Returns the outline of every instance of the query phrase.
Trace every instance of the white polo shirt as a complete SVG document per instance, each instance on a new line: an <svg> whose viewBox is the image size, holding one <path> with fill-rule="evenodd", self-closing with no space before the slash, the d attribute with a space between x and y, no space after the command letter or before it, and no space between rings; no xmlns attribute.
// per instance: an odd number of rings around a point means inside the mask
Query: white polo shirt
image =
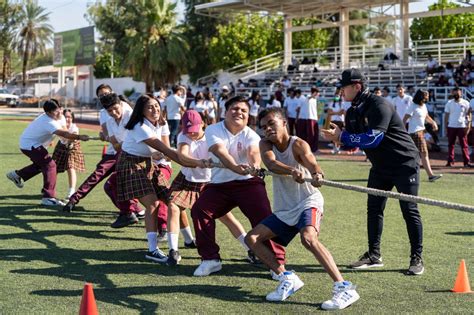
<svg viewBox="0 0 474 315"><path fill-rule="evenodd" d="M209 159L208 145L207 147L206 137L204 136L200 139L194 141L187 136L181 132L178 136L177 140L178 144L184 143L189 145L189 155L196 159ZM200 183L205 182L209 182L211 179L211 169L207 168L191 168L182 166L181 170L187 181Z"/></svg>
<svg viewBox="0 0 474 315"><path fill-rule="evenodd" d="M53 133L58 130L62 130L63 128L60 120L55 120L47 115L46 113L43 113L30 123L24 131L20 137L20 149L25 150L32 150L32 148L37 148L41 146L47 148L53 140L55 135Z"/></svg>
<svg viewBox="0 0 474 315"><path fill-rule="evenodd" d="M304 99L301 100L300 107L299 119L319 120L318 119L317 108L318 100L315 98L311 97L307 99L303 97Z"/></svg>
<svg viewBox="0 0 474 315"><path fill-rule="evenodd" d="M250 106L249 116L254 116L254 117L258 116L258 114L260 106L258 102L251 99L249 99L248 102Z"/></svg>
<svg viewBox="0 0 474 315"><path fill-rule="evenodd" d="M334 112L339 112L342 108L343 102L337 101L333 101L330 106L329 108ZM344 114L340 115L336 115L334 114L330 116L331 121L344 121Z"/></svg>
<svg viewBox="0 0 474 315"><path fill-rule="evenodd" d="M458 102L451 100L446 103L444 112L449 114L448 127L455 128L466 128L466 120L470 105L466 100L460 98Z"/></svg>
<svg viewBox="0 0 474 315"><path fill-rule="evenodd" d="M410 118L408 122L408 133L412 134L417 132L420 131L425 130L425 121L428 114L428 112L427 108L425 104L421 105L421 106L414 103L411 103L406 112L406 114L410 115Z"/></svg>
<svg viewBox="0 0 474 315"><path fill-rule="evenodd" d="M266 108L272 108L274 107L281 108L281 102L275 99L271 102L273 103L268 103L266 106Z"/></svg>
<svg viewBox="0 0 474 315"><path fill-rule="evenodd" d="M214 118L216 117L216 113L217 103L216 101L205 101L205 105L207 109L208 113L208 115L210 118Z"/></svg>
<svg viewBox="0 0 474 315"><path fill-rule="evenodd" d="M405 115L406 111L412 102L412 97L408 95L405 94L403 98L397 95L393 100L393 105L398 114L401 119L403 119L404 115Z"/></svg>
<svg viewBox="0 0 474 315"><path fill-rule="evenodd" d="M286 98L284 102L284 106L287 110L287 114L289 118L296 118L297 113L296 110L299 106L299 99L295 97L291 98L290 96L290 98Z"/></svg>
<svg viewBox="0 0 474 315"><path fill-rule="evenodd" d="M207 105L205 101L203 100L197 103L194 101L192 101L189 107L189 109L196 110L197 112L204 113L207 109Z"/></svg>
<svg viewBox="0 0 474 315"><path fill-rule="evenodd" d="M472 116L470 117L474 117L474 99L473 97L470 101L471 114ZM474 118L471 122L471 126L474 127Z"/></svg>
<svg viewBox="0 0 474 315"><path fill-rule="evenodd" d="M136 156L147 157L151 157L153 152L156 152L156 150L147 145L144 141L148 139L153 138L161 139L162 127L158 124L155 126L148 120L145 117L142 125L139 121L132 130L128 130L126 137L122 144L122 150L128 153Z"/></svg>
<svg viewBox="0 0 474 315"><path fill-rule="evenodd" d="M249 164L247 154L251 146L259 146L260 138L255 131L246 126L242 131L235 135L232 134L225 126L224 121L211 125L206 128L205 133L208 148L210 148L216 144L223 144L237 164ZM245 180L251 178L251 175L240 175L231 171L231 170L224 168L212 168L211 183L222 183L237 180ZM209 153L213 161L214 162L219 163L220 161L216 155Z"/></svg>
<svg viewBox="0 0 474 315"><path fill-rule="evenodd" d="M164 104L164 108L166 108L167 112L167 116L168 120L179 120L181 119L180 108L181 106L185 106L185 99L184 99L180 97L175 94L172 95L171 95L165 100Z"/></svg>
<svg viewBox="0 0 474 315"><path fill-rule="evenodd" d="M71 133L75 134L79 134L79 129L76 124L72 123L69 129L68 130L66 125L67 124L62 125L65 130L67 129L68 132ZM60 137L59 136L61 144L68 144L70 140Z"/></svg>
<svg viewBox="0 0 474 315"><path fill-rule="evenodd" d="M131 108L123 108L123 111L121 120L117 123L115 119L109 116L109 118L106 123L107 128L109 136L109 137L114 136L117 141L117 142L122 143L125 139L126 135L128 131L125 127L125 126L128 122L132 113L132 112Z"/></svg>
<svg viewBox="0 0 474 315"><path fill-rule="evenodd" d="M169 138L170 133L169 126L167 122L165 122L161 129L161 136L159 140L163 140L161 139L165 136L168 136ZM158 164L165 165L171 167L172 167L172 163L165 158L163 158L159 160L154 160L154 163L160 165Z"/></svg>

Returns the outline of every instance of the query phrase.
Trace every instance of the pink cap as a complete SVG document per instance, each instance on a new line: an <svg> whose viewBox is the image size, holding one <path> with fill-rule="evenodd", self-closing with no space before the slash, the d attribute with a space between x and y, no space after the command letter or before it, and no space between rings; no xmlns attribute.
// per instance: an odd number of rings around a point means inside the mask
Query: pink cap
<svg viewBox="0 0 474 315"><path fill-rule="evenodd" d="M200 115L197 111L193 110L187 110L183 115L181 120L183 133L187 133L198 132L202 126L201 125L202 123L202 119Z"/></svg>

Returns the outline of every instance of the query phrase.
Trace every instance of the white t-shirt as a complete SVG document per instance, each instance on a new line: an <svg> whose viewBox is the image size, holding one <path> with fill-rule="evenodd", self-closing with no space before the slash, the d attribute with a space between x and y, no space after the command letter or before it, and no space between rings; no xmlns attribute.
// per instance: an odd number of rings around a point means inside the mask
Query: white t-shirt
<svg viewBox="0 0 474 315"><path fill-rule="evenodd" d="M58 130L63 130L60 120L55 120L47 115L46 113L43 113L30 123L24 131L20 137L20 149L25 150L32 150L32 147L37 148L41 146L47 148L53 140L55 135L53 133Z"/></svg>
<svg viewBox="0 0 474 315"><path fill-rule="evenodd" d="M332 104L330 104L329 108L334 112L339 112L342 108L343 102L335 101L333 101ZM330 119L332 120L330 121L344 121L344 115L338 115L333 114Z"/></svg>
<svg viewBox="0 0 474 315"><path fill-rule="evenodd" d="M225 104L227 100L221 100L219 104L220 110L220 118L223 119L225 118L226 108L225 109Z"/></svg>
<svg viewBox="0 0 474 315"><path fill-rule="evenodd" d="M394 106L393 102L393 98L389 95L383 98L386 98L384 99L388 101L390 105Z"/></svg>
<svg viewBox="0 0 474 315"><path fill-rule="evenodd" d="M299 116L299 119L303 119L318 120L317 108L318 100L315 98L311 97L308 99L304 98L304 102L303 99L300 104L301 104Z"/></svg>
<svg viewBox="0 0 474 315"><path fill-rule="evenodd" d="M438 61L437 63L436 59L433 58L430 62L430 60L427 61L427 68L431 69L436 67L438 65Z"/></svg>
<svg viewBox="0 0 474 315"><path fill-rule="evenodd" d="M117 142L122 143L125 139L128 132L128 131L129 130L125 129L125 126L128 122L132 113L132 112L131 108L123 108L122 116L121 120L117 123L114 118L113 118L109 116L109 118L106 123L107 128L109 137L110 137L114 136L117 141Z"/></svg>
<svg viewBox="0 0 474 315"><path fill-rule="evenodd" d="M299 99L295 97L291 98L291 97L287 98L286 98L284 102L284 106L287 110L287 114L289 118L296 118L297 113L296 110L299 106Z"/></svg>
<svg viewBox="0 0 474 315"><path fill-rule="evenodd" d="M424 104L420 106L412 102L408 108L406 112L407 115L410 115L410 118L408 122L408 133L412 134L417 132L420 131L425 130L425 121L428 114L428 111L426 105Z"/></svg>
<svg viewBox="0 0 474 315"><path fill-rule="evenodd" d="M215 118L216 116L216 109L217 105L216 101L205 101L205 105L207 109L208 113L208 116L211 118Z"/></svg>
<svg viewBox="0 0 474 315"><path fill-rule="evenodd" d="M207 110L207 106L204 100L201 101L197 103L194 101L192 101L189 107L189 109L194 110L198 112L203 113Z"/></svg>
<svg viewBox="0 0 474 315"><path fill-rule="evenodd" d="M180 108L181 106L185 106L185 99L182 98L175 94L169 96L166 100L164 104L164 108L166 108L167 112L167 116L168 120L179 120L181 119Z"/></svg>
<svg viewBox="0 0 474 315"><path fill-rule="evenodd" d="M162 130L162 126L158 124L155 126L148 120L145 117L142 125L139 121L132 130L128 130L126 137L122 144L122 150L128 153L136 156L147 157L151 157L153 152L157 151L149 146L143 141L152 138L156 138L161 139Z"/></svg>
<svg viewBox="0 0 474 315"><path fill-rule="evenodd" d="M102 108L99 112L99 119L100 125L107 124L107 122L111 116L110 116L105 108ZM106 150L105 154L110 155L114 155L117 153L112 144L110 143L109 143ZM124 112L127 111L133 111L132 107L126 102L121 101L122 108ZM108 135L110 136L109 132Z"/></svg>
<svg viewBox="0 0 474 315"><path fill-rule="evenodd" d="M220 144L224 145L237 164L249 164L247 154L251 146L259 146L260 138L255 131L246 126L242 131L235 135L232 134L225 126L224 121L208 126L205 131L206 140L208 148L210 148L216 144ZM212 168L211 183L222 183L237 180L245 180L251 178L251 175L240 175L231 171L231 170L224 168ZM221 161L213 153L209 153L213 161L217 163Z"/></svg>
<svg viewBox="0 0 474 315"><path fill-rule="evenodd" d="M408 107L409 107L412 102L412 97L408 95L405 94L402 99L401 97L397 95L393 100L393 105L398 114L401 119L403 119L404 116Z"/></svg>
<svg viewBox="0 0 474 315"><path fill-rule="evenodd" d="M449 114L448 127L455 128L465 128L466 124L467 116L470 105L467 101L463 99L459 99L459 103L454 100L451 100L446 103L444 112Z"/></svg>
<svg viewBox="0 0 474 315"><path fill-rule="evenodd" d="M272 108L274 107L281 108L281 102L275 99L271 102L273 103L268 103L266 106L266 108Z"/></svg>
<svg viewBox="0 0 474 315"><path fill-rule="evenodd" d="M182 143L186 143L189 147L189 155L196 159L209 159L208 145L207 147L206 137L204 136L200 139L194 141L187 136L181 132L178 136L177 140L178 144ZM209 182L211 179L211 169L207 168L196 168L182 167L181 171L187 180L191 182Z"/></svg>
<svg viewBox="0 0 474 315"><path fill-rule="evenodd" d="M470 101L470 105L472 116L470 117L474 117L474 99L473 97ZM474 127L474 118L471 122L471 126Z"/></svg>
<svg viewBox="0 0 474 315"><path fill-rule="evenodd" d="M78 134L79 134L79 129L76 124L72 123L69 129L67 129L67 125L66 124L62 125L64 130L66 128L69 133ZM68 144L70 140L60 137L60 142L63 144Z"/></svg>
<svg viewBox="0 0 474 315"><path fill-rule="evenodd" d="M254 117L258 116L258 113L260 105L256 102L251 99L248 101L250 106L250 110L249 115Z"/></svg>
<svg viewBox="0 0 474 315"><path fill-rule="evenodd" d="M170 133L170 131L169 126L167 122L165 122L161 129L161 136L159 140L162 140L164 136L165 137L169 137ZM172 163L165 158L163 158L159 160L154 160L154 163L160 165L158 164L165 165L171 167L172 167ZM169 138L168 139L169 141Z"/></svg>

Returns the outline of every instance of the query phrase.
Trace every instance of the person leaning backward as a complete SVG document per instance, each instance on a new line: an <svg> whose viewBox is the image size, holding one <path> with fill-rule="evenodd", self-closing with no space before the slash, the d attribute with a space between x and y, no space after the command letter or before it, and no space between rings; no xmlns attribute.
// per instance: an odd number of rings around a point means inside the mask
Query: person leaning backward
<svg viewBox="0 0 474 315"><path fill-rule="evenodd" d="M345 100L352 102L352 106L348 109L345 119L345 129L341 130L337 125L330 123L330 129L322 129L323 136L329 140L339 142L348 147L358 147L364 150L372 165L368 180L368 187L388 191L395 187L401 193L417 196L419 187L419 156L417 148L404 127L401 119L391 105L383 98L372 94L366 86L363 74L358 69L348 69L343 71L340 84ZM380 246L383 227L384 209L388 198L368 195L367 207L368 251L361 256L358 261L354 262L350 267L360 269L383 266ZM400 201L400 207L406 224L411 247L411 259L407 275L421 275L424 271L422 256L422 220L416 203Z"/></svg>

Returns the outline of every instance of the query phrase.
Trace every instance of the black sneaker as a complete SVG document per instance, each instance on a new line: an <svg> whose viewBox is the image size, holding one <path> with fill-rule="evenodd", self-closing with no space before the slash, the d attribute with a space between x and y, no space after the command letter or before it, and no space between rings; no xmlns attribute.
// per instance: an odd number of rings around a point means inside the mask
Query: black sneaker
<svg viewBox="0 0 474 315"><path fill-rule="evenodd" d="M262 263L255 254L252 250L248 250L247 260L248 260L250 264L262 264Z"/></svg>
<svg viewBox="0 0 474 315"><path fill-rule="evenodd" d="M419 275L423 274L424 270L424 267L422 258L417 256L413 256L410 261L410 265L408 270L406 274L409 275Z"/></svg>
<svg viewBox="0 0 474 315"><path fill-rule="evenodd" d="M160 242L166 242L167 240L167 229L165 228L160 231L159 232L157 236L157 241Z"/></svg>
<svg viewBox="0 0 474 315"><path fill-rule="evenodd" d="M379 257L370 256L368 252L365 252L359 259L359 260L349 265L349 268L358 269L364 269L377 267L381 267L383 266L382 259L383 258Z"/></svg>
<svg viewBox="0 0 474 315"><path fill-rule="evenodd" d="M181 260L181 256L180 256L178 251L171 249L170 250L168 256L168 258L166 264L169 266L173 266L178 265Z"/></svg>
<svg viewBox="0 0 474 315"><path fill-rule="evenodd" d="M71 212L73 211L75 207L75 203L70 201L62 208L63 213L64 212Z"/></svg>
<svg viewBox="0 0 474 315"><path fill-rule="evenodd" d="M133 213L129 213L131 214L125 214L119 215L117 219L111 225L112 228L122 228L127 226L130 225L138 223L139 221L135 214Z"/></svg>
<svg viewBox="0 0 474 315"><path fill-rule="evenodd" d="M439 179L444 175L440 174L438 175L434 175L429 177L429 182L434 182Z"/></svg>
<svg viewBox="0 0 474 315"><path fill-rule="evenodd" d="M195 244L195 240L193 240L189 243L184 242L184 247L188 249L196 249L197 247L196 242Z"/></svg>
<svg viewBox="0 0 474 315"><path fill-rule="evenodd" d="M145 256L146 259L151 260L155 262L162 263L166 263L168 259L168 255L167 257L160 249L156 249L155 251L151 252L147 252L147 254Z"/></svg>

